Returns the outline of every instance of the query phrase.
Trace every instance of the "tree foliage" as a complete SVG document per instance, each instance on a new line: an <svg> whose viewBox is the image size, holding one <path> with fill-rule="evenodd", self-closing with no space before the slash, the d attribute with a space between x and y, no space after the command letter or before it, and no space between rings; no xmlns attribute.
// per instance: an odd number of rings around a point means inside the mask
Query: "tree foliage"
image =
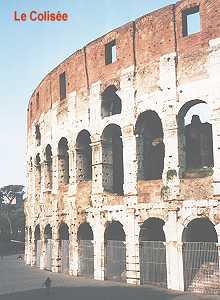
<svg viewBox="0 0 220 300"><path fill-rule="evenodd" d="M22 185L8 185L0 188L0 205L4 204L8 205L6 204L10 205L15 198L18 193L20 193L24 194L24 186Z"/></svg>
<svg viewBox="0 0 220 300"><path fill-rule="evenodd" d="M23 197L24 191L24 186L22 185L9 185L1 187L0 190L0 241L5 239L9 239L9 235L11 240L12 239L19 239L21 238L17 236L20 232L24 233L25 219L23 208L17 208L16 205L12 205L14 200L18 194L22 195Z"/></svg>

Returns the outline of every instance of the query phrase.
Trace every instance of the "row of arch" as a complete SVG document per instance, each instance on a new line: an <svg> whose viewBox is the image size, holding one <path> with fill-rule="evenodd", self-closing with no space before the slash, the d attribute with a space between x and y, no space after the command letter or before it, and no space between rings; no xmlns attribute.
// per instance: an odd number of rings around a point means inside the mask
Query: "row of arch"
<svg viewBox="0 0 220 300"><path fill-rule="evenodd" d="M189 288L195 278L196 274L202 266L209 266L210 263L219 269L219 258L217 245L218 239L214 224L207 218L198 218L191 221L184 230L182 235L183 247L183 266L185 289ZM163 228L165 223L162 219L156 218L149 218L141 225L139 236L139 252L140 280L141 284L150 283L167 287L167 275L166 240ZM126 281L126 235L122 224L118 221L113 221L106 224L104 235L105 250L104 252L105 280ZM84 223L79 226L77 234L78 248L78 275L86 277L94 277L94 236L92 228L88 223ZM69 268L69 227L63 222L59 228L59 254L61 262L60 272L67 272ZM46 263L45 268L51 270L52 258L52 229L49 224L45 227L44 234L44 239L46 246ZM36 264L39 266L40 249L40 228L38 224L35 229L34 235L35 245ZM193 246L192 254L190 251ZM212 252L210 256L210 248Z"/></svg>
<svg viewBox="0 0 220 300"><path fill-rule="evenodd" d="M102 135L102 152L103 172L106 176L103 177L103 185L106 191L122 194L123 192L123 156L122 135L120 127L114 124L113 124L106 127ZM92 180L92 154L90 133L86 130L82 130L79 134L76 141L76 178L77 182ZM59 184L69 184L69 148L67 139L63 137L58 144L58 171ZM52 161L53 155L51 146L47 145L45 152L45 163L46 167L45 178L45 185L48 189L52 187L53 175L53 165ZM35 166L36 170L35 175L35 191L39 192L41 184L42 170L42 166L40 156L38 152L35 161ZM31 170L33 166L32 159L31 160Z"/></svg>
<svg viewBox="0 0 220 300"><path fill-rule="evenodd" d="M199 110L201 114L201 108L198 109L198 114L194 115L194 110L190 113L191 108L205 103L199 100L187 102L180 110L178 118L179 156L180 165L186 170L190 170L210 167L214 167L213 151L212 125L207 122L202 123L199 116ZM160 118L155 111L148 110L140 114L136 123L135 129L136 143L136 152L138 167L138 172L137 176L138 180L153 180L162 179L164 167L165 148L163 126ZM123 144L121 128L115 124L110 124L104 130L101 137L102 157L102 175L103 173L102 183L104 190L110 192L123 195L124 171ZM90 133L86 130L82 130L78 135L76 141L76 182L92 180L93 174L92 168L93 164ZM58 144L58 152L59 170L58 175L60 184L69 184L69 151L68 140L63 137ZM45 175L46 187L51 188L53 177L53 166L52 161L53 155L51 146L47 145L45 152L46 173ZM40 154L38 153L35 159L37 191L39 190L42 176ZM191 114L192 118L191 123L186 121L187 113Z"/></svg>

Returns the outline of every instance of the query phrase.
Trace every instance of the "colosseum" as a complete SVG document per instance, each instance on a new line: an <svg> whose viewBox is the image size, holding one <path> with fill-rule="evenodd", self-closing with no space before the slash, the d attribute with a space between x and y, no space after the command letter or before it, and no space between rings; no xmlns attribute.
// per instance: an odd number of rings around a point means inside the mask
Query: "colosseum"
<svg viewBox="0 0 220 300"><path fill-rule="evenodd" d="M28 109L27 166L28 182L28 196L25 204L26 218L26 245L25 258L27 264L55 272L65 272L73 276L80 276L103 280L121 281L136 285L143 284L157 285L180 291L215 292L220 290L220 80L220 2L216 0L184 0L145 15L118 28L91 42L70 56L48 74L37 87L30 98Z"/></svg>

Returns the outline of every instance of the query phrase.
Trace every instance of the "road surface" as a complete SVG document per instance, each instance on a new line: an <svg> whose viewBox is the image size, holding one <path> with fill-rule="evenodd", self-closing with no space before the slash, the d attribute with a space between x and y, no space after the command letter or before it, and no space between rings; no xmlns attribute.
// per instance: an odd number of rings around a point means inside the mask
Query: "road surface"
<svg viewBox="0 0 220 300"><path fill-rule="evenodd" d="M180 293L152 287L149 286L139 287L123 284L104 281L98 281L80 278L77 278L62 274L58 274L40 270L29 266L26 266L23 261L18 261L15 256L8 256L1 260L0 258L0 300L42 300L46 299L61 300L111 300L220 300L220 296L212 296L192 295ZM46 294L46 290L42 285L45 280L49 276L53 282L49 296Z"/></svg>

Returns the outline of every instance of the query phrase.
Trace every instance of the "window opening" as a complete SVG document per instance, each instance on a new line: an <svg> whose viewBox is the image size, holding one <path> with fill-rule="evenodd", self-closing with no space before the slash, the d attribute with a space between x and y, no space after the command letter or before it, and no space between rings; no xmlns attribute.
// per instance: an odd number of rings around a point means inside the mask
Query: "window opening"
<svg viewBox="0 0 220 300"><path fill-rule="evenodd" d="M105 89L105 90L102 94L102 95L101 114L102 118L117 114L120 114L122 109L121 99L120 98L117 94L117 89L116 87L112 85Z"/></svg>
<svg viewBox="0 0 220 300"><path fill-rule="evenodd" d="M117 59L117 53L116 42L115 40L111 42L107 44L106 43L105 50L105 61L106 65L114 63Z"/></svg>
<svg viewBox="0 0 220 300"><path fill-rule="evenodd" d="M38 111L39 108L39 92L37 92L36 97L36 107Z"/></svg>
<svg viewBox="0 0 220 300"><path fill-rule="evenodd" d="M183 36L188 36L195 33L200 32L200 15L199 6L198 6L191 8L184 11L183 14Z"/></svg>
<svg viewBox="0 0 220 300"><path fill-rule="evenodd" d="M64 100L66 97L66 76L64 71L63 73L59 75L59 79L60 91L60 100Z"/></svg>

